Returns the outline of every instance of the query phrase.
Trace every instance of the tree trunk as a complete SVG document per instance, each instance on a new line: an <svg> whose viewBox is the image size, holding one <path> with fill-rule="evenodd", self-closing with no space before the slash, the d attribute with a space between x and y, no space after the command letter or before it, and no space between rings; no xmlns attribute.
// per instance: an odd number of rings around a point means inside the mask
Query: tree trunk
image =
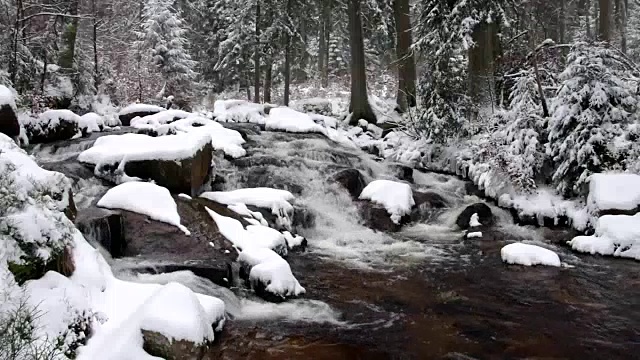
<svg viewBox="0 0 640 360"><path fill-rule="evenodd" d="M324 58L324 62L325 66L322 73L322 86L326 88L329 82L329 43L331 34L332 26L332 22L331 13L333 0L324 0L323 3L324 33L325 45L324 53L322 55Z"/></svg>
<svg viewBox="0 0 640 360"><path fill-rule="evenodd" d="M255 35L256 43L255 47L254 62L254 103L260 103L260 53L261 49L260 44L260 25L259 27L260 19L260 0L256 0Z"/></svg>
<svg viewBox="0 0 640 360"><path fill-rule="evenodd" d="M620 37L620 44L621 50L625 55L627 52L627 39L626 35L627 19L627 3L626 5L627 0L616 0L615 4L616 20L616 26L618 33Z"/></svg>
<svg viewBox="0 0 640 360"><path fill-rule="evenodd" d="M72 69L74 63L76 39L79 22L79 18L75 17L67 21L63 21L64 30L63 31L64 50L60 55L58 62L59 66L64 69ZM70 2L69 13L71 15L78 15L78 10L79 0L74 0Z"/></svg>
<svg viewBox="0 0 640 360"><path fill-rule="evenodd" d="M321 86L325 88L328 86L328 56L330 20L331 0L325 0L322 5L321 24L320 28L318 62L319 66L318 70L321 78Z"/></svg>
<svg viewBox="0 0 640 360"><path fill-rule="evenodd" d="M363 119L372 123L376 123L376 118L374 113L368 100L366 78L365 55L361 21L360 0L348 0L348 7L349 19L350 41L351 63L351 96L349 110L351 114L350 124L357 125L358 120Z"/></svg>
<svg viewBox="0 0 640 360"><path fill-rule="evenodd" d="M495 83L494 79L495 71L495 60L499 45L497 39L497 23L492 23L482 22L474 28L472 35L475 45L468 51L469 63L469 94L474 103L483 106L493 105L495 97Z"/></svg>
<svg viewBox="0 0 640 360"><path fill-rule="evenodd" d="M287 106L289 105L290 95L290 81L291 73L290 64L291 42L290 35L287 33L285 36L285 58L284 81L284 105ZM286 12L289 17L291 11L292 0L288 0L287 3Z"/></svg>
<svg viewBox="0 0 640 360"><path fill-rule="evenodd" d="M591 23L590 14L591 0L586 0L586 27L587 39L592 39Z"/></svg>
<svg viewBox="0 0 640 360"><path fill-rule="evenodd" d="M272 65L271 63L268 59L266 62L266 68L264 86L264 99L263 99L265 103L269 103L271 102L271 98L272 76Z"/></svg>
<svg viewBox="0 0 640 360"><path fill-rule="evenodd" d="M397 102L402 113L410 107L416 107L416 69L414 55L410 48L412 43L410 13L409 0L394 0L394 11L396 27L396 53L398 65L398 85Z"/></svg>
<svg viewBox="0 0 640 360"><path fill-rule="evenodd" d="M559 13L559 17L558 21L559 29L558 39L560 44L564 44L566 41L566 7L565 0L559 0L560 6Z"/></svg>
<svg viewBox="0 0 640 360"><path fill-rule="evenodd" d="M599 19L599 40L601 41L610 42L611 38L611 0L599 0L599 6L600 10Z"/></svg>
<svg viewBox="0 0 640 360"><path fill-rule="evenodd" d="M98 22L97 17L96 0L93 0L92 3L93 17L94 15L93 24L93 35L92 33L94 60L94 80L96 92L97 92L100 85L101 80L99 68L98 55L98 50L97 43L98 39L97 34Z"/></svg>

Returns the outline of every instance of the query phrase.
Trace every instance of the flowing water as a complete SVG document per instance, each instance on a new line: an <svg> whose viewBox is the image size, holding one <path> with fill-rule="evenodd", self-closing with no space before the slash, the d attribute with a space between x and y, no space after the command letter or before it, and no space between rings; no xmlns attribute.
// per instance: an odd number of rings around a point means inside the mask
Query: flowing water
<svg viewBox="0 0 640 360"><path fill-rule="evenodd" d="M210 349L209 358L242 359L486 359L524 358L547 359L617 359L636 358L640 352L640 273L638 262L574 254L563 244L572 237L569 231L530 228L514 225L507 212L491 207L499 222L480 239L464 240L462 232L455 230L456 217L465 206L482 200L466 193L466 183L454 177L430 173L414 173L414 189L431 191L441 195L448 205L397 233L374 232L363 225L353 200L345 190L325 180L340 169L353 168L360 170L368 180L395 177L395 166L374 159L359 150L342 148L321 136L263 132L252 136L246 146L248 157L234 160L216 159L216 173L225 179L224 189L265 186L291 190L296 196L296 212L306 214L295 230L308 239L309 247L305 253L291 253L288 258L293 272L307 291L303 298L279 304L270 304L256 298L246 289L226 289L187 272L153 275L135 274L128 270L135 259L110 260L119 277L135 281L162 283L178 281L199 292L216 296L225 301L230 319L216 345ZM75 180L74 193L80 211L94 202L110 186L94 177L75 161L77 154L91 145L92 138L32 149L33 153L45 167L63 172ZM558 252L563 260L562 268L506 266L500 260L500 247L515 240L541 244Z"/></svg>

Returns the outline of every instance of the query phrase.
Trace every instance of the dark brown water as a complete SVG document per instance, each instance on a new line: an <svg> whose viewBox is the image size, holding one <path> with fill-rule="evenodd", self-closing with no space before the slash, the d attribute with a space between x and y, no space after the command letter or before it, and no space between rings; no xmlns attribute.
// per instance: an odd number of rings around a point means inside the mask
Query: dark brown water
<svg viewBox="0 0 640 360"><path fill-rule="evenodd" d="M308 291L306 297L323 300L341 312L347 326L322 325L281 322L231 322L226 328L222 338L212 353L228 359L488 359L634 359L640 354L640 273L637 262L588 256L573 258L574 268L526 267L502 265L499 253L503 240L464 245L473 252L480 250L468 260L449 261L446 267L432 267L429 261L406 268L382 271L348 269L340 263L319 259L311 255L297 255L290 258L292 268Z"/></svg>

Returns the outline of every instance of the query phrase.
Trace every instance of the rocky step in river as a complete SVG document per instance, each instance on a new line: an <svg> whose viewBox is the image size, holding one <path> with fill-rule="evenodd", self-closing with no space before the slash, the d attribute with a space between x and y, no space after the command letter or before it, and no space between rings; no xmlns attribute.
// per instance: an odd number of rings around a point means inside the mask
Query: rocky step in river
<svg viewBox="0 0 640 360"><path fill-rule="evenodd" d="M229 318L223 332L203 358L248 359L481 359L530 358L627 359L640 352L640 312L636 303L640 296L640 274L634 261L580 255L570 251L564 243L574 235L568 230L515 226L510 214L476 197L468 183L447 175L406 170L377 160L359 150L343 148L318 135L263 132L247 126L247 156L235 160L215 156L216 187L222 191L248 187L272 187L291 191L296 197L293 230L308 239L308 250L289 254L287 258L296 277L307 290L303 297L274 305L256 297L239 278L233 248L218 232L199 200L176 199L181 217L197 239L213 239L214 247L190 247L183 232L132 213L96 211L94 204L112 185L98 179L74 158L97 137L60 142L31 149L42 166L60 171L75 180L74 192L78 209L78 225L89 238L104 245L115 258L109 260L120 277L139 281L156 282L179 281L199 292L224 299ZM411 183L417 204L397 228L388 228L368 203L355 199L363 186L375 179L400 179ZM513 241L525 241L555 250L565 265L561 267L525 267L502 264L500 249ZM483 225L481 237L466 239L459 217L472 204ZM200 278L182 272L162 273L190 269Z"/></svg>

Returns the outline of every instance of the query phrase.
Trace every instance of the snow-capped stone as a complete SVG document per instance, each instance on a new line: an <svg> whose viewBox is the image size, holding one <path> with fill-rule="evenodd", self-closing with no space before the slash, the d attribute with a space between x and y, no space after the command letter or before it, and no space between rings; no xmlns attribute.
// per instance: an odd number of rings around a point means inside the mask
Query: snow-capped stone
<svg viewBox="0 0 640 360"><path fill-rule="evenodd" d="M501 256L503 261L509 264L515 264L527 266L540 265L554 266L559 267L561 264L559 256L554 252L539 246L522 243L513 243L503 247L501 250Z"/></svg>
<svg viewBox="0 0 640 360"><path fill-rule="evenodd" d="M118 116L120 121L123 126L129 126L132 119L138 117L142 117L155 114L160 112L165 111L165 108L159 106L146 104L134 103L120 110Z"/></svg>
<svg viewBox="0 0 640 360"><path fill-rule="evenodd" d="M106 194L98 201L97 205L104 208L124 210L146 215L152 219L174 225L182 230L185 234L189 235L189 231L180 223L180 217L177 211L177 206L169 191L165 188L159 186L152 183L140 182L127 182L108 190Z"/></svg>
<svg viewBox="0 0 640 360"><path fill-rule="evenodd" d="M629 258L640 260L640 213L633 216L625 215L605 215L599 218L596 225L595 234L592 236L579 236L569 241L569 245L576 251L594 254L607 255Z"/></svg>
<svg viewBox="0 0 640 360"><path fill-rule="evenodd" d="M118 182L125 180L126 176L153 180L160 185L178 193L182 192L193 195L198 193L210 175L212 156L211 135L202 133L183 133L175 135L155 137L139 134L129 134L104 136L96 140L93 147L79 154L78 160L84 163L94 165L96 175Z"/></svg>
<svg viewBox="0 0 640 360"><path fill-rule="evenodd" d="M476 213L474 213L471 217L469 224L469 226L470 228L483 226L482 225L479 220L479 215Z"/></svg>
<svg viewBox="0 0 640 360"><path fill-rule="evenodd" d="M399 224L402 217L410 214L412 208L415 204L411 187L407 184L388 180L375 180L365 187L359 197L362 200L369 200L385 207L391 219L395 224Z"/></svg>
<svg viewBox="0 0 640 360"><path fill-rule="evenodd" d="M55 141L71 139L81 134L80 129L81 118L77 115L69 110L47 110L41 114L36 118L26 117L21 119L30 143L46 143Z"/></svg>
<svg viewBox="0 0 640 360"><path fill-rule="evenodd" d="M623 173L605 173L601 174L593 174L590 179L589 188L588 204L592 211L598 214L605 214L611 212L629 212L631 216L640 210L640 175Z"/></svg>
<svg viewBox="0 0 640 360"><path fill-rule="evenodd" d="M312 132L325 134L326 132L324 127L315 123L309 115L294 110L287 107L279 107L271 109L271 110L266 120L265 127L266 125L266 130L291 132L296 133L310 133Z"/></svg>
<svg viewBox="0 0 640 360"><path fill-rule="evenodd" d="M13 92L8 88L0 84L0 132L12 138L16 137L20 135L20 124L16 112L16 106Z"/></svg>

